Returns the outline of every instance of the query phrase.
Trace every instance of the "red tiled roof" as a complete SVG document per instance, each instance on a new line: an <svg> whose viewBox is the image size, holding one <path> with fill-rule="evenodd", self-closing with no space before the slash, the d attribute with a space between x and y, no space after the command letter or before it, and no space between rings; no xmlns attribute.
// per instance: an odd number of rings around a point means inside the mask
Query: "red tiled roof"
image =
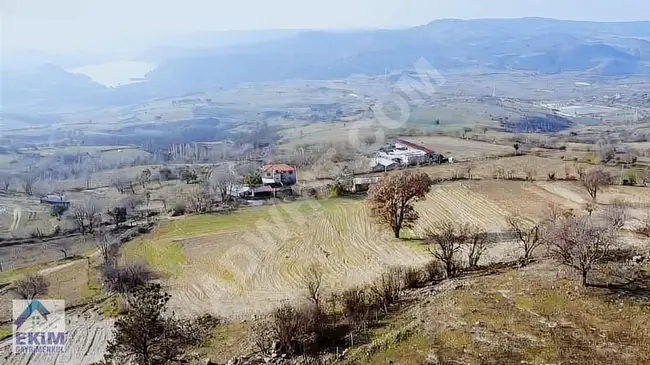
<svg viewBox="0 0 650 365"><path fill-rule="evenodd" d="M286 164L279 163L281 164L270 164L266 165L263 167L263 171L289 171L293 171L297 170L293 167Z"/></svg>
<svg viewBox="0 0 650 365"><path fill-rule="evenodd" d="M428 148L418 144L411 142L407 140L402 139L398 139L399 142L404 144L412 148L420 150L427 153L433 153L434 151Z"/></svg>

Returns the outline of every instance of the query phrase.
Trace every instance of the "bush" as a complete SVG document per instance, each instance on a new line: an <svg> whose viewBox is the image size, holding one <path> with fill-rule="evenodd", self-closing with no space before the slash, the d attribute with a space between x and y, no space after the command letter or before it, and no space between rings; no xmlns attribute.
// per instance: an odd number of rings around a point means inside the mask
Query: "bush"
<svg viewBox="0 0 650 365"><path fill-rule="evenodd" d="M411 267L407 267L403 269L403 286L410 289L419 287L422 285L423 279L420 271L415 268Z"/></svg>
<svg viewBox="0 0 650 365"><path fill-rule="evenodd" d="M42 275L38 274L29 274L24 277L16 281L13 286L13 291L23 299L28 300L32 300L38 296L43 295L47 293L49 288L49 283Z"/></svg>
<svg viewBox="0 0 650 365"><path fill-rule="evenodd" d="M297 308L286 304L272 312L271 318L271 324L270 328L272 336L277 343L277 350L288 355L297 355L314 353L318 351L319 334L322 333L327 321L327 317L322 311L320 307L315 305L309 305Z"/></svg>
<svg viewBox="0 0 650 365"><path fill-rule="evenodd" d="M352 324L357 327L366 322L373 309L373 304L370 299L368 292L361 288L357 287L346 290L341 293L341 300L343 308L343 313L346 319Z"/></svg>
<svg viewBox="0 0 650 365"><path fill-rule="evenodd" d="M400 292L403 288L404 278L403 280L404 274L402 269L397 267L393 267L380 275L373 283L370 287L371 292L375 296L374 300L383 307L384 311L388 312L388 306L396 302L399 298Z"/></svg>
<svg viewBox="0 0 650 365"><path fill-rule="evenodd" d="M115 267L111 265L103 265L101 268L101 276L104 288L109 292L126 293L131 293L144 285L155 277L154 273L142 262L136 262L132 263L128 263L121 267Z"/></svg>
<svg viewBox="0 0 650 365"><path fill-rule="evenodd" d="M177 202L172 209L172 216L180 216L184 215L187 211L187 208L185 203L183 202Z"/></svg>
<svg viewBox="0 0 650 365"><path fill-rule="evenodd" d="M434 259L428 262L424 267L424 272L426 276L426 280L430 282L436 282L442 280L445 276L445 272L444 265L439 261Z"/></svg>

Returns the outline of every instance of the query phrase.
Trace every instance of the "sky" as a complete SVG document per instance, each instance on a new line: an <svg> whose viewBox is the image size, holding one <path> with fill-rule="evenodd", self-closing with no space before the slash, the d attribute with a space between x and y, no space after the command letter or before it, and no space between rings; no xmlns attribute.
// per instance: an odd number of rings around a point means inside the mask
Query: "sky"
<svg viewBox="0 0 650 365"><path fill-rule="evenodd" d="M327 29L350 28L391 28L421 25L436 19L447 18L471 19L480 18L546 17L564 19L606 21L650 20L650 1L646 0L381 0L204 0L0 0L0 44L7 50L19 48L61 53L125 47L155 42L167 36L206 31L257 29Z"/></svg>

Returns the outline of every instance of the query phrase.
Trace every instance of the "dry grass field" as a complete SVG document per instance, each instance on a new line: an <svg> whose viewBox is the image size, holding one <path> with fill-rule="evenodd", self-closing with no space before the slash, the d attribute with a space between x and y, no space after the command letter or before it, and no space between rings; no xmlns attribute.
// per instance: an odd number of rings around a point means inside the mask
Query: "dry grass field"
<svg viewBox="0 0 650 365"><path fill-rule="evenodd" d="M164 222L148 237L128 243L123 249L123 260L144 259L165 277L171 291L173 309L185 313L201 313L206 311L234 317L262 311L288 300L304 299L305 273L310 265L316 265L323 271L329 290L372 280L381 270L390 265L418 266L431 258L420 238L437 221L449 220L474 224L490 232L500 232L507 229L506 217L517 212L530 221L539 221L547 214L548 204L554 203L582 214L582 204L589 197L582 187L574 182L535 182L480 180L447 183L435 185L426 200L416 204L422 218L413 229L402 233L411 240L395 240L387 228L376 224L369 215L368 208L362 200L352 199L319 200L243 209L230 214L185 217ZM601 194L598 201L605 205L615 198L630 200L646 201L650 199L650 189L630 187L613 187ZM485 255L485 260L502 260L516 256L517 247L510 242L501 242ZM640 208L633 210L632 219L643 219L645 211Z"/></svg>
<svg viewBox="0 0 650 365"><path fill-rule="evenodd" d="M399 137L411 142L422 145L430 149L447 157L452 157L457 160L485 157L506 156L514 154L514 148L510 146L494 144L485 142L466 139L461 139L444 136L420 136L416 137Z"/></svg>

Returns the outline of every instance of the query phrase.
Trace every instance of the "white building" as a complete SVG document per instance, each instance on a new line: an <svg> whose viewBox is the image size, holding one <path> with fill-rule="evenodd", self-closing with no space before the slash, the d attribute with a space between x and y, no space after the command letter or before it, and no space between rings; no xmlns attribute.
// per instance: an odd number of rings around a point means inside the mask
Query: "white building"
<svg viewBox="0 0 650 365"><path fill-rule="evenodd" d="M273 185L279 187L283 187L295 185L297 182L297 173L295 168L286 164L267 164L262 169L262 183L265 185Z"/></svg>
<svg viewBox="0 0 650 365"><path fill-rule="evenodd" d="M382 148L376 153L376 157L378 165L382 161L390 160L395 162L396 164L404 166L413 166L421 164L428 163L433 152L425 147L419 146L409 142L399 140L398 142L391 146Z"/></svg>

